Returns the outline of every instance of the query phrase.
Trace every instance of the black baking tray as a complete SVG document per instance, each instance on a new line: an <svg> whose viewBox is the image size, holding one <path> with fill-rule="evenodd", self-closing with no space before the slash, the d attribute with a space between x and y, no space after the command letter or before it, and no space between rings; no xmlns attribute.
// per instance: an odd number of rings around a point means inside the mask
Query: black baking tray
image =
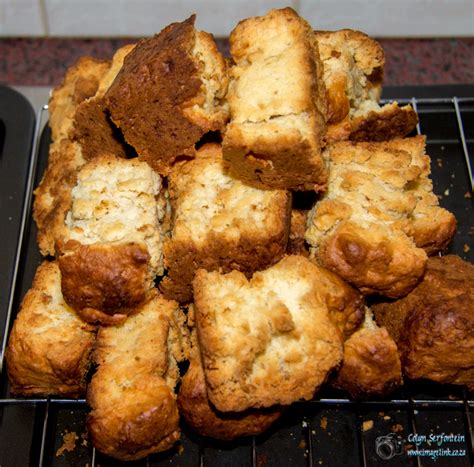
<svg viewBox="0 0 474 467"><path fill-rule="evenodd" d="M35 125L35 116L32 106L23 96L11 88L0 85L0 227L1 231L0 252L0 307L0 317L2 317L0 327L0 337L4 335L5 319L8 313L9 295L14 277L14 271L22 221L22 211L27 184L28 172Z"/></svg>
<svg viewBox="0 0 474 467"><path fill-rule="evenodd" d="M463 388L426 383L409 383L386 400L351 402L344 393L326 388L312 401L296 403L267 433L230 443L217 442L197 436L184 425L181 444L175 449L126 465L145 466L151 465L192 466L340 466L372 465L403 466L407 465L468 466L473 465L472 444L472 426L474 422L472 394L467 394ZM391 88L385 93L390 97L412 102L418 109L420 120L419 130L428 137L427 151L432 159L432 177L435 191L440 197L440 204L454 213L458 220L458 232L449 250L472 262L474 258L472 190L468 167L469 153L474 154L474 99L469 98L474 90L446 87L427 95L426 88L415 89ZM0 383L0 464L8 466L36 465L55 466L118 465L122 464L95 451L87 441L85 421L88 410L85 401L50 399L25 400L11 399L7 379L3 372ZM376 449L382 443L407 447L410 434L440 434L444 432L462 435L465 441L444 444L451 449L465 449L465 455L458 457L441 457L436 461L428 457L410 458L405 454L397 454L388 460L381 458ZM31 285L35 271L41 260L36 244L36 228L29 214L27 221L13 304L13 316L18 309L21 299ZM38 184L47 163L50 130L46 127L38 140L37 163L32 163L35 168L34 187ZM65 434L75 432L78 438L74 450L57 455ZM41 119L47 120L47 110L42 110ZM394 433L389 441L380 438ZM459 120L464 131L462 139Z"/></svg>

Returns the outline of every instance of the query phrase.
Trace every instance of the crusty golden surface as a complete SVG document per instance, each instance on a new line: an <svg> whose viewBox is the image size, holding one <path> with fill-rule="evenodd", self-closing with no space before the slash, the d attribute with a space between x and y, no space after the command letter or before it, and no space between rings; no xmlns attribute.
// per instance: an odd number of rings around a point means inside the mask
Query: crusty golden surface
<svg viewBox="0 0 474 467"><path fill-rule="evenodd" d="M428 260L426 273L421 283L407 296L397 301L375 305L373 309L378 323L386 327L397 343L401 357L403 372L412 379L424 378L443 383L466 385L470 390L474 389L474 317L473 313L474 295L474 266L456 256L450 255L442 257L433 257Z"/></svg>
<svg viewBox="0 0 474 467"><path fill-rule="evenodd" d="M265 271L256 272L250 280L237 270L226 274L199 270L193 282L197 330L205 374L209 399L218 410L225 412L267 407L277 404L287 405L299 399L311 399L318 388L323 384L331 370L338 365L342 357L342 336L328 316L327 296L332 294L320 281L318 268L303 256L289 256Z"/></svg>
<svg viewBox="0 0 474 467"><path fill-rule="evenodd" d="M183 105L183 113L190 121L199 126L205 131L214 131L223 129L229 118L229 112L228 105L224 98L228 88L228 79L227 64L224 58L218 49L212 35L203 31L195 31L194 45L191 51L192 60L197 64L198 71L201 81L201 86L198 93Z"/></svg>
<svg viewBox="0 0 474 467"><path fill-rule="evenodd" d="M192 299L192 282L195 271L199 268L214 270L221 268L225 272L236 269L249 274L256 270L262 269L279 260L285 254L289 229L291 196L288 192L280 190L260 190L244 184L230 176L222 158L221 146L214 144L209 144L200 148L195 159L176 167L168 178L173 222L171 237L164 242L164 264L169 273L159 286L165 295L181 302L186 302Z"/></svg>
<svg viewBox="0 0 474 467"><path fill-rule="evenodd" d="M174 395L161 377L151 374L142 375L139 379L128 380L123 378L118 378L114 368L108 367L103 370L99 370L93 378L88 390L88 399L92 409L88 417L88 429L93 445L100 451L114 458L124 461L140 459L151 453L164 451L169 449L176 443L180 436L179 427L179 415Z"/></svg>
<svg viewBox="0 0 474 467"><path fill-rule="evenodd" d="M152 299L143 306L124 323L118 326L100 328L94 352L94 360L99 366L90 383L87 394L87 400L92 409L88 416L88 429L94 446L100 451L117 459L124 460L133 460L142 458L151 453L167 450L179 439L179 417L174 390L179 375L177 363L183 356L177 328L178 324L182 320L179 309L176 303L164 299L156 293Z"/></svg>
<svg viewBox="0 0 474 467"><path fill-rule="evenodd" d="M150 256L150 267L154 275L163 274L162 257L162 235L160 229L160 223L164 216L164 207L156 200L162 189L162 178L146 163L137 159L123 159L111 156L102 156L83 166L78 173L77 182L72 191L72 205L66 216L65 222L68 232L64 242L71 240L76 241L84 245L88 244L121 242L128 243L133 242L144 245Z"/></svg>
<svg viewBox="0 0 474 467"><path fill-rule="evenodd" d="M324 71L324 82L326 89L328 108L327 117L328 125L326 141L332 143L342 140L369 141L383 141L405 136L414 129L418 120L416 114L410 104L400 108L396 102L382 106L378 104L381 95L385 61L383 50L379 43L361 32L348 29L330 32L314 31Z"/></svg>
<svg viewBox="0 0 474 467"><path fill-rule="evenodd" d="M231 121L226 130L223 143L224 156L231 164L232 171L241 179L258 187L301 190L323 190L327 181L327 171L321 156L322 141L325 133L326 98L317 44L310 26L290 8L271 10L266 16L250 18L240 22L230 35L231 52L235 65L230 72L231 76L227 98L231 115Z"/></svg>
<svg viewBox="0 0 474 467"><path fill-rule="evenodd" d="M110 323L123 320L131 310L148 298L155 276L163 273L162 256L162 239L164 235L159 224L164 219L165 209L157 200L161 187L161 179L146 163L137 159L123 159L103 155L84 165L78 172L76 184L71 193L71 207L65 218L66 233L59 243L63 293L66 301L78 311L84 319L92 322L99 321Z"/></svg>
<svg viewBox="0 0 474 467"><path fill-rule="evenodd" d="M48 106L49 114L49 125L51 128L53 142L68 137L69 132L72 127L72 123L75 110L81 102L95 94L99 86L99 82L110 67L110 62L98 60L91 57L81 57L77 63L68 69L61 84L54 89L51 95Z"/></svg>
<svg viewBox="0 0 474 467"><path fill-rule="evenodd" d="M69 242L67 252L59 257L59 263L62 275L61 286L65 301L85 320L92 323L115 324L123 322L129 314L134 312L135 308L147 300L153 286L153 279L148 271L149 255L143 245L131 243L81 245L77 243Z"/></svg>
<svg viewBox="0 0 474 467"><path fill-rule="evenodd" d="M326 267L335 272L367 294L376 293L390 297L399 297L407 294L421 278L425 270L426 255L444 249L452 239L457 224L453 215L439 206L437 198L432 191L432 183L429 178L430 160L424 152L425 140L422 136L380 143L357 143L341 142L329 147L325 154L330 164L330 177L328 190L316 204L310 214L305 238L311 246L311 253Z"/></svg>
<svg viewBox="0 0 474 467"><path fill-rule="evenodd" d="M223 413L216 410L209 401L207 394L205 379L196 332L192 331L192 344L189 357L190 365L182 380L178 397L178 405L180 414L193 429L200 435L222 440L230 440L241 437L260 434L279 418L282 412L282 407L277 407L266 409L256 409L232 413Z"/></svg>
<svg viewBox="0 0 474 467"><path fill-rule="evenodd" d="M144 374L155 373L164 379L170 388L174 388L178 382L179 374L176 362L184 358L184 345L181 341L183 333L178 329L184 325L184 316L177 303L166 299L153 288L150 300L136 310L125 322L113 327L101 327L98 333L93 355L95 363L99 365L99 370L109 366L116 370L118 375L125 375L129 378Z"/></svg>
<svg viewBox="0 0 474 467"><path fill-rule="evenodd" d="M176 159L182 155L194 156L194 146L208 130L220 130L227 119L227 111L221 101L227 89L227 81L225 63L209 35L197 32L194 28L194 15L186 21L169 25L153 38L140 41L126 58L121 70L105 95L106 105L111 115L112 120L121 130L127 142L162 175L167 175Z"/></svg>
<svg viewBox="0 0 474 467"><path fill-rule="evenodd" d="M409 292L420 280L424 272L426 261L426 253L422 250L417 248L411 240L403 233L385 226L374 223L364 226L355 221L346 220L339 223L318 246L315 255L322 265L334 272L356 287L364 294L378 294L390 297L402 296ZM317 209L317 216L324 215L324 211ZM328 204L325 208L330 209L332 205ZM338 206L333 209L337 212Z"/></svg>
<svg viewBox="0 0 474 467"><path fill-rule="evenodd" d="M116 156L125 157L125 146L118 140L103 111L103 95L119 70L125 56L134 46L124 46L115 53L112 62L100 62L88 57L81 60L67 72L63 84L53 91L49 106L50 124L52 132L52 143L49 150L48 166L39 185L35 191L35 199L33 207L33 216L38 228L38 243L41 254L53 256L56 254L56 242L65 236L64 225L65 216L71 205L71 191L75 184L78 170L88 160L104 153L111 153Z"/></svg>
<svg viewBox="0 0 474 467"><path fill-rule="evenodd" d="M95 328L79 319L63 300L61 292L61 278L57 262L44 262L38 267L32 287L24 297L19 313L15 320L10 336L6 354L6 359L11 391L15 395L29 396L40 395L58 395L77 397L85 392L86 378L90 363L90 354L95 338Z"/></svg>
<svg viewBox="0 0 474 467"><path fill-rule="evenodd" d="M71 205L71 192L77 180L78 169L86 162L82 155L81 147L76 143L66 138L50 145L48 166L39 185L34 192L35 196L33 207L33 216L38 229L37 239L40 252L45 256L56 256L56 241L66 235L65 217Z"/></svg>
<svg viewBox="0 0 474 467"><path fill-rule="evenodd" d="M347 116L351 115L366 101L378 102L381 95L385 61L383 50L379 43L362 32L348 29L336 31L314 31L324 71L324 80L326 88L328 112L327 116L328 124L332 125L343 121Z"/></svg>
<svg viewBox="0 0 474 467"><path fill-rule="evenodd" d="M325 302L330 319L337 328L344 341L348 339L361 324L364 319L364 315L365 303L362 295L335 274L319 265L313 259L313 273L317 274L317 278L319 290L318 294Z"/></svg>
<svg viewBox="0 0 474 467"><path fill-rule="evenodd" d="M403 384L400 359L397 346L385 327L378 327L371 317L371 312L367 310L366 318L363 324L344 344L344 351L343 362L333 383L336 387L347 390L352 398L358 399L373 396L384 396Z"/></svg>

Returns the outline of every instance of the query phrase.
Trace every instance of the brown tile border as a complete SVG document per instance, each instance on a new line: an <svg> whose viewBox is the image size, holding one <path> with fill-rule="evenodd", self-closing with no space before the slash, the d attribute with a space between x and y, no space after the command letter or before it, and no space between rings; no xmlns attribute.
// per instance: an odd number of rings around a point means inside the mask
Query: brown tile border
<svg viewBox="0 0 474 467"><path fill-rule="evenodd" d="M474 38L459 38L455 39L379 39L386 53L386 69L385 86L404 85L465 84L474 84ZM90 55L99 58L110 58L115 50L126 43L136 42L135 38L109 39L64 39L47 38L43 39L0 39L0 84L31 86L52 86L60 82L65 70L83 55ZM226 39L217 39L219 48L228 55L228 43Z"/></svg>

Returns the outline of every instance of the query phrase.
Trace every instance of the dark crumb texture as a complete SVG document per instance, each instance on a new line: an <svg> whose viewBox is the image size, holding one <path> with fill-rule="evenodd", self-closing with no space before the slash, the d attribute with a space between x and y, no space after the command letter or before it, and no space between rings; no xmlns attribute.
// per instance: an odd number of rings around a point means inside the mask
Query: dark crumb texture
<svg viewBox="0 0 474 467"><path fill-rule="evenodd" d="M231 170L234 176L248 184L260 189L290 189L298 191L325 191L327 183L327 171L322 161L317 157L317 153L313 153L309 143L298 138L282 138L277 142L273 140L259 148L258 143L251 149L245 144L232 140L228 132L224 141L224 157L230 164Z"/></svg>
<svg viewBox="0 0 474 467"><path fill-rule="evenodd" d="M201 83L196 65L191 56L195 33L194 16L181 23L174 23L167 27L159 34L150 39L140 41L133 51L127 56L121 70L105 95L106 103L111 115L112 120L122 131L127 142L135 148L138 154L146 160L162 175L167 175L177 156L194 155L194 144L204 135L204 130L184 116L182 107L200 91Z"/></svg>
<svg viewBox="0 0 474 467"><path fill-rule="evenodd" d="M160 284L160 289L166 297L184 303L192 300L192 282L196 271L201 268L209 271L220 270L224 272L239 270L251 278L252 272L264 269L280 260L286 251L290 227L291 203L291 194L286 191L262 191L252 188L229 176L227 168L222 159L222 148L215 144L207 144L198 151L194 160L175 167L168 180L168 185L173 221L171 237L165 240L163 248L164 263L168 274ZM201 228L203 232L201 238L195 235ZM195 216L196 210L201 210L202 216ZM213 212L210 216L204 218L205 212Z"/></svg>
<svg viewBox="0 0 474 467"><path fill-rule="evenodd" d="M104 102L102 98L92 98L81 103L77 108L75 112L73 137L81 144L82 154L85 160L89 160L101 155L108 154L120 157L127 157L125 145L118 139L120 135L119 131L115 128L108 117L105 107Z"/></svg>
<svg viewBox="0 0 474 467"><path fill-rule="evenodd" d="M416 113L409 105L401 108L395 107L390 107L385 111L375 112L371 112L366 116L355 119L352 124L352 129L349 139L353 141L386 141L409 134L416 127L418 120Z"/></svg>
<svg viewBox="0 0 474 467"><path fill-rule="evenodd" d="M225 273L235 270L240 271L250 277L254 271L262 270L278 261L284 255L288 239L288 230L284 228L279 230L269 237L261 237L257 235L253 238L241 238L237 244L230 242L224 237L214 234L210 232L204 246L197 247L185 241L170 240L164 244L164 251L165 263L168 269L168 274L160 284L160 289L167 298L176 300L181 303L191 302L193 296L192 283L196 270L200 268L210 271L220 270Z"/></svg>

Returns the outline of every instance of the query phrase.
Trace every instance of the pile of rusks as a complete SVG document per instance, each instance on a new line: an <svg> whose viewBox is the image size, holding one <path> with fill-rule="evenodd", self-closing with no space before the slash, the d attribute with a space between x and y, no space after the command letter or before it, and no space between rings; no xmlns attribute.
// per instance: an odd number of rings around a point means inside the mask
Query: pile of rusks
<svg viewBox="0 0 474 467"><path fill-rule="evenodd" d="M412 108L395 103L379 106L385 58L379 43L358 31L316 32L290 8L241 21L230 35L231 60L221 56L211 35L194 29L194 17L168 26L156 36L119 49L110 62L85 57L68 70L62 84L53 91L49 107L52 138L47 169L35 194L34 209L40 252L47 256L22 304L11 333L7 354L11 392L17 395L86 396L91 409L87 426L95 448L124 461L171 448L180 438L179 415L200 434L224 440L259 433L268 428L295 400L308 399L325 383L347 390L354 399L385 395L402 384L402 375L474 387L474 266L454 256L428 257L446 249L456 231L454 215L439 206L430 178L430 161L423 136L404 137L415 129L418 117ZM377 304L367 307L365 297L375 295Z"/></svg>

